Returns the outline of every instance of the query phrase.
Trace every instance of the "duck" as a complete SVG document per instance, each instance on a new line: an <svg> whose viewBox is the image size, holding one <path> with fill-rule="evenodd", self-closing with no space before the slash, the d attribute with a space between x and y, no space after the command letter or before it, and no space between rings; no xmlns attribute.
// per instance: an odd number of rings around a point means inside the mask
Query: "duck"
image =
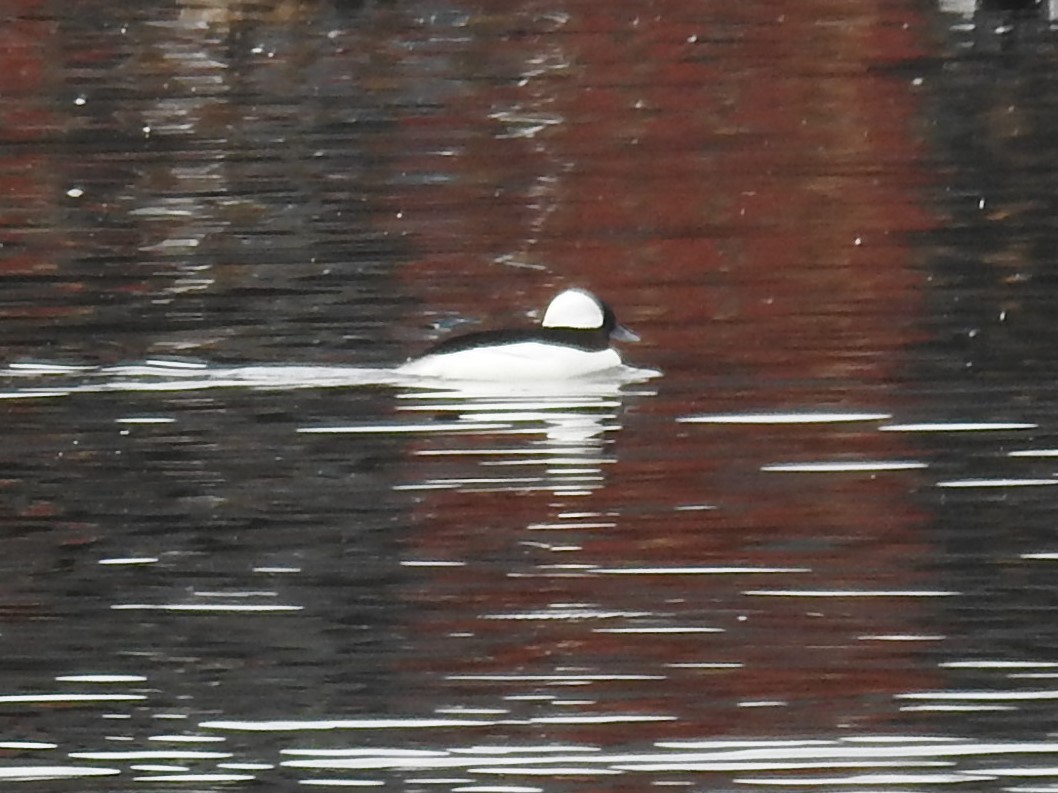
<svg viewBox="0 0 1058 793"><path fill-rule="evenodd" d="M611 345L612 341L633 342L639 340L639 336L618 322L612 309L588 291L580 288L569 288L556 295L547 307L539 327L530 329L504 329L476 332L443 340L420 357L412 359L397 369L399 375L467 381L531 381L571 379L604 375L611 371L619 371L624 367L620 354Z"/></svg>

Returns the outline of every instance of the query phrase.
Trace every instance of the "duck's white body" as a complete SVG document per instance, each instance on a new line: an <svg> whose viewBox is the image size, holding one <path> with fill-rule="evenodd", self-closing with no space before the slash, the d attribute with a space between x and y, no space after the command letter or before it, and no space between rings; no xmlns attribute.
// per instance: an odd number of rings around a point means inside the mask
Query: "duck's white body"
<svg viewBox="0 0 1058 793"><path fill-rule="evenodd" d="M396 369L400 375L467 381L552 381L597 376L623 369L621 357L609 344L609 338L636 340L636 335L618 325L611 310L587 291L569 288L554 298L548 308L539 329L492 331L472 334L443 342L422 357L411 361Z"/></svg>
<svg viewBox="0 0 1058 793"><path fill-rule="evenodd" d="M474 381L524 380L554 380L590 376L621 368L623 362L616 350L587 351L540 342L528 341L440 354L429 354L409 362L398 369L400 373L414 376Z"/></svg>

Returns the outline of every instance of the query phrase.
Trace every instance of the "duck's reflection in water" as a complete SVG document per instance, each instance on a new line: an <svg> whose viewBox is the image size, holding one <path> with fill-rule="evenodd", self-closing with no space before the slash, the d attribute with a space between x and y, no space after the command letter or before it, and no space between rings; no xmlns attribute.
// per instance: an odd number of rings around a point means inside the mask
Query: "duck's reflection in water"
<svg viewBox="0 0 1058 793"><path fill-rule="evenodd" d="M648 382L583 381L534 385L464 384L457 387L408 389L398 400L398 413L417 417L406 425L420 427L410 448L411 470L401 487L415 494L402 562L410 571L401 596L410 607L408 635L413 638L399 673L408 680L407 701L393 703L393 712L409 714L486 712L501 715L508 726L494 725L501 733L534 727L536 719L569 719L573 710L578 725L603 718L636 721L672 718L640 707L624 694L608 705L595 702L597 695L569 697L570 687L623 686L631 679L609 655L609 636L592 630L622 625L643 616L611 604L607 584L592 573L602 562L587 546L602 541L619 527L621 506L611 491L622 464L620 436L637 403L655 393ZM428 432L431 422L441 430Z"/></svg>
<svg viewBox="0 0 1058 793"><path fill-rule="evenodd" d="M423 439L412 451L422 466L404 490L456 490L464 492L512 491L522 493L542 491L569 496L591 494L605 483L605 468L616 461L608 443L620 428L623 399L629 393L652 395L649 386L624 384L618 381L581 381L568 383L516 384L468 383L442 389L416 389L405 392L398 398L398 411L429 417L438 430L431 432L429 422L421 425Z"/></svg>

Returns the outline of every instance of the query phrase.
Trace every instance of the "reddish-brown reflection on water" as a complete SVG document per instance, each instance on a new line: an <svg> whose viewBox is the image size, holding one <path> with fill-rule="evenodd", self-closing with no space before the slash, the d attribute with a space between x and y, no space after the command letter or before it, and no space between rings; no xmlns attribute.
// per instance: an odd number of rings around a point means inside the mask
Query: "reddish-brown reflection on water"
<svg viewBox="0 0 1058 793"><path fill-rule="evenodd" d="M34 17L40 3L21 3L28 18L14 19L6 23L0 32L0 92L5 98L6 110L0 122L0 135L6 141L27 144L43 138L58 125L54 115L44 103L33 101L34 97L52 88L55 77L40 56L40 47L53 41L56 26L52 21ZM0 159L0 188L8 199L0 219L0 245L6 250L0 271L7 275L52 272L56 264L48 256L34 257L24 253L28 238L40 235L40 216L54 217L58 208L48 203L59 192L47 175L55 171L45 154L20 148L9 149ZM26 305L22 311L33 315L39 308ZM19 316L9 307L4 319Z"/></svg>
<svg viewBox="0 0 1058 793"><path fill-rule="evenodd" d="M606 485L588 496L427 492L416 517L418 555L468 562L414 588L424 604L419 671L460 676L448 695L471 703L515 692L479 679L510 672L545 675L569 671L647 676L616 690L603 682L544 710L671 714L675 732L694 730L757 733L871 724L892 715L873 698L928 685L928 674L906 652L922 642L870 641L863 637L928 634L928 607L905 598L807 600L744 593L777 590L921 590L930 584L915 573L920 517L910 499L917 472L809 477L760 471L768 462L908 457L899 437L859 423L844 429L674 426L672 418L697 412L814 407L892 410L901 350L914 339L920 279L904 235L932 224L919 202L921 145L914 127L916 101L912 81L887 67L920 55L915 6L859 0L836 7L833 3L703 5L678 1L650 5L570 3L555 12L479 2L447 32L424 26L411 49L445 61L451 73L434 116L407 122L396 148L413 152L404 168L423 182L396 197L397 227L412 234L422 254L406 271L407 283L429 308L499 323L521 308L541 306L559 285L582 284L602 294L645 339L626 359L664 369L657 398L637 402L624 414ZM611 568L742 566L810 571L760 576L599 576L554 571L559 561ZM540 613L563 604L590 604L632 625L646 613L648 624L724 628L724 634L604 633L592 618L547 619ZM562 534L566 547L527 528L567 513L603 516L604 527ZM560 695L561 687L529 683L522 692ZM735 706L775 700L787 703L785 710ZM518 625L482 616L514 612L524 617ZM639 726L637 736L665 734L666 725ZM744 666L718 672L706 662ZM675 510L706 503L716 510Z"/></svg>

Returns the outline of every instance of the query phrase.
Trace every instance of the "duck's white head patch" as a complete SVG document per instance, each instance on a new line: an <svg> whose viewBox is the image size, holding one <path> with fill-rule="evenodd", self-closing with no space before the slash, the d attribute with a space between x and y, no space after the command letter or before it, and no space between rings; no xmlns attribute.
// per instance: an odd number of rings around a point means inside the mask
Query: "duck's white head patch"
<svg viewBox="0 0 1058 793"><path fill-rule="evenodd" d="M542 327L555 328L596 329L604 325L605 317L603 308L599 301L587 291L573 288L562 292L553 299L546 310L542 323Z"/></svg>

